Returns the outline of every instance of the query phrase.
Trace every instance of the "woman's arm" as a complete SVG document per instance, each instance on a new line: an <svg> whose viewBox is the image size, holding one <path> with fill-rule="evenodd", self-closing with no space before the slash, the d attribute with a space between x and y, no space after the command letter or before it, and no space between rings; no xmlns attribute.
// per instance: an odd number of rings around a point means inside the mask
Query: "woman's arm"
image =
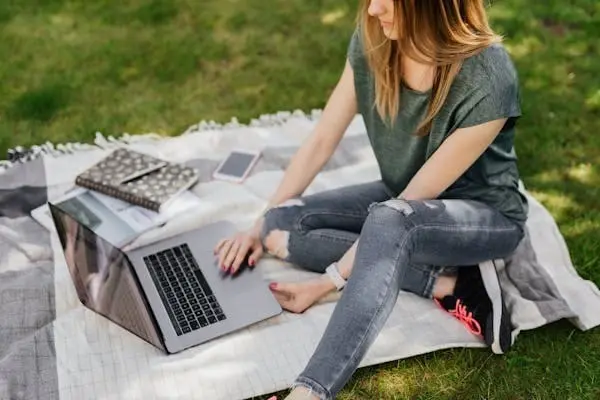
<svg viewBox="0 0 600 400"><path fill-rule="evenodd" d="M412 179L399 197L406 200L412 200L435 199L464 173L483 153L499 133L507 119L501 119L470 127L457 130L448 137ZM341 276L346 280L350 276L352 269L358 241L353 245L338 262L338 269ZM325 276L323 282L323 294L335 289L335 285Z"/></svg>
<svg viewBox="0 0 600 400"><path fill-rule="evenodd" d="M471 127L459 129L453 132L441 145L414 176L399 197L408 200L435 199L452 184L479 158L500 132L507 119L499 119Z"/></svg>
<svg viewBox="0 0 600 400"><path fill-rule="evenodd" d="M283 178L277 189L269 201L267 209L303 193L334 152L346 131L349 124L356 114L357 106L353 72L348 60L342 74L328 101L314 130L295 154L286 170ZM219 254L219 264L225 270L231 269L232 274L236 272L249 251L252 251L248 261L252 265L261 257L263 250L259 235L264 221L263 214L257 220L249 231L238 233L234 237L221 240L215 247L215 254Z"/></svg>
<svg viewBox="0 0 600 400"><path fill-rule="evenodd" d="M302 145L292 159L279 186L269 202L269 207L275 206L287 200L303 193L330 158L341 140L347 128L357 111L353 74L350 64L346 62L342 75L330 97L313 132Z"/></svg>

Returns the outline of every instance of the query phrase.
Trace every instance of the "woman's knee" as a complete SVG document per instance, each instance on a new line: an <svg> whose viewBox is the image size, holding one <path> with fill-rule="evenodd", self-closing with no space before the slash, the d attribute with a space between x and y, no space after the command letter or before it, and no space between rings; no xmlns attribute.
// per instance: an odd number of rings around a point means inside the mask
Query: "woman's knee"
<svg viewBox="0 0 600 400"><path fill-rule="evenodd" d="M409 203L402 200L389 200L384 202L374 204L370 207L368 216L363 227L360 238L361 242L368 243L369 250L363 247L365 251L373 252L373 257L391 257L392 255L400 257L408 257L402 262L409 262L411 251L415 241L415 225L409 216L414 212ZM402 251L398 250L402 247Z"/></svg>
<svg viewBox="0 0 600 400"><path fill-rule="evenodd" d="M261 234L261 240L266 251L273 256L283 259L289 258L289 246L290 234L294 233L297 229L298 221L304 203L302 199L292 199L272 208L265 213L263 226Z"/></svg>
<svg viewBox="0 0 600 400"><path fill-rule="evenodd" d="M408 231L414 226L414 222L410 220L410 216L415 212L413 208L408 201L397 199L393 199L383 202L374 204L370 207L368 217L365 224L373 224L378 225L379 229L383 229L382 233L390 233L393 231L396 235L400 233Z"/></svg>
<svg viewBox="0 0 600 400"><path fill-rule="evenodd" d="M398 198L394 198L378 203L371 206L370 212L377 212L386 214L398 214L403 217L407 218L412 216L416 211L415 206L415 202Z"/></svg>

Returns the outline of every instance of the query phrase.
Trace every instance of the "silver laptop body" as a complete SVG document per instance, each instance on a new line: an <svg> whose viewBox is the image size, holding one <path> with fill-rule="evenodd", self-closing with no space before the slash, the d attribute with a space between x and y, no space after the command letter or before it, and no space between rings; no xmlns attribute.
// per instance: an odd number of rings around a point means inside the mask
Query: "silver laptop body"
<svg viewBox="0 0 600 400"><path fill-rule="evenodd" d="M268 284L257 270L247 267L235 276L225 275L217 266L213 250L218 240L235 232L235 225L225 221L217 222L135 250L124 251L110 244L110 238L104 238L86 227L68 213L50 203L51 213L59 235L69 270L80 300L86 307L104 316L143 339L169 353L175 353L243 328L281 313L282 309L268 288Z"/></svg>

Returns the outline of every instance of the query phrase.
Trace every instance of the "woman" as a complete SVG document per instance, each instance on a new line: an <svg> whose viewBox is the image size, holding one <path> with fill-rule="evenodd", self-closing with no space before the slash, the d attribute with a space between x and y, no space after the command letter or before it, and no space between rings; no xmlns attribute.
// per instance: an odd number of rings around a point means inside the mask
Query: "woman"
<svg viewBox="0 0 600 400"><path fill-rule="evenodd" d="M434 299L484 340L498 354L512 346L510 319L504 307L494 266L486 261L509 257L523 237L527 211L526 199L518 192L519 177L513 145L516 119L520 116L517 78L513 65L498 36L489 27L482 0L365 0L360 11L358 27L350 42L346 67L313 133L294 156L266 212L250 230L220 241L216 249L221 267L234 273L249 252L249 265L254 265L265 251L294 264L324 274L318 279L300 283L271 283L271 289L285 310L301 313L330 291L345 288L319 345L288 398L293 399L332 399L347 382L391 313L400 289ZM380 181L299 197L335 150L356 111L361 112L382 175Z"/></svg>

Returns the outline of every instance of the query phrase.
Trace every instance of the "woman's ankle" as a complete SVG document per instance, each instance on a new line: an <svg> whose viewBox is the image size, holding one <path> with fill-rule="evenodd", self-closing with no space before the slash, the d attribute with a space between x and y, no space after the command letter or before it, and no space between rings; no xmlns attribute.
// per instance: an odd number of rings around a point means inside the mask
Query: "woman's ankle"
<svg viewBox="0 0 600 400"><path fill-rule="evenodd" d="M317 277L315 282L318 282L319 291L321 292L322 296L324 296L332 292L337 291L335 284L327 274L324 274L318 277Z"/></svg>
<svg viewBox="0 0 600 400"><path fill-rule="evenodd" d="M311 390L303 386L296 386L285 399L286 400L321 400L317 396L313 394Z"/></svg>
<svg viewBox="0 0 600 400"><path fill-rule="evenodd" d="M435 283L433 288L432 293L433 298L439 299L443 299L445 297L453 294L456 285L457 277L454 275L443 275L439 276Z"/></svg>

